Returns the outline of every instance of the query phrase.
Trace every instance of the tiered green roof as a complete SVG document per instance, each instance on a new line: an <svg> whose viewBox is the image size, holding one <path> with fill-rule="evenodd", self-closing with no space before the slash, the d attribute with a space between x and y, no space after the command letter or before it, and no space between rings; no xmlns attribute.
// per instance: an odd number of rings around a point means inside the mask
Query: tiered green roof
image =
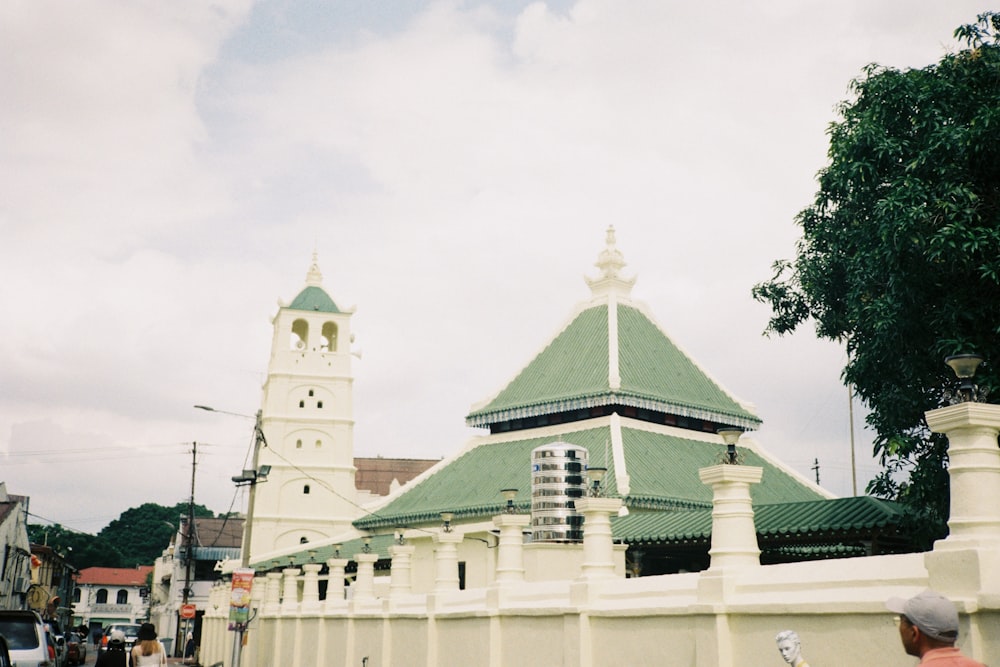
<svg viewBox="0 0 1000 667"><path fill-rule="evenodd" d="M761 420L742 406L712 380L686 355L638 308L632 305L601 303L584 310L498 394L484 406L470 413L465 420L471 426L483 426L540 415L578 411L600 406L629 406L655 412L751 429L759 426ZM617 308L618 338L613 346L609 340L608 310L611 306ZM618 386L612 386L609 371L609 360L616 350L620 379Z"/></svg>
<svg viewBox="0 0 1000 667"><path fill-rule="evenodd" d="M531 487L531 450L560 440L586 448L589 453L589 465L609 468L605 484L608 494L620 494L615 463L609 452L612 430L610 425L582 429L556 437L534 437L479 445L435 470L377 512L355 521L356 528L367 530L438 523L440 511L454 512L456 520L487 519L502 510L501 488L520 489L514 505L521 511L530 511ZM711 507L711 489L700 482L696 470L719 462L725 450L724 445L628 427L621 429L625 466L630 478L629 492L624 495L625 505L630 508L659 510L705 508ZM754 501L760 503L815 500L823 498L818 492L749 449L743 449L742 455L746 464L764 468L764 483L752 487Z"/></svg>

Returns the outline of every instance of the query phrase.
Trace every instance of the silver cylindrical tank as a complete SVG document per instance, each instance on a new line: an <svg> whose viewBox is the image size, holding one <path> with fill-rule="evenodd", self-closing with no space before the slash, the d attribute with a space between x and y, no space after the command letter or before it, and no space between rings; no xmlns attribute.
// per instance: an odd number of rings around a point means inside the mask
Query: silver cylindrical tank
<svg viewBox="0 0 1000 667"><path fill-rule="evenodd" d="M531 453L532 475L532 507L531 514L532 540L536 542L580 542L583 538L583 517L575 510L575 500L586 495L586 472L589 452L584 447L557 441L534 449Z"/></svg>

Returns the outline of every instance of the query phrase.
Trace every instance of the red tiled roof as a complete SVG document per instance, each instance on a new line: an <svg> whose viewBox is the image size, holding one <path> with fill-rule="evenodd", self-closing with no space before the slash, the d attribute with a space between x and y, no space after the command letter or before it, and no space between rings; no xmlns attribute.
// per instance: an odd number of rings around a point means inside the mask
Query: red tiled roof
<svg viewBox="0 0 1000 667"><path fill-rule="evenodd" d="M360 490L366 490L376 495L384 496L389 494L393 479L401 485L407 483L438 462L438 459L429 460L424 459L371 458L355 457L354 462L356 470L355 487Z"/></svg>
<svg viewBox="0 0 1000 667"><path fill-rule="evenodd" d="M153 570L153 566L139 566L135 568L124 568L92 567L81 570L77 580L77 584L95 584L129 586L141 586L146 584L147 577Z"/></svg>

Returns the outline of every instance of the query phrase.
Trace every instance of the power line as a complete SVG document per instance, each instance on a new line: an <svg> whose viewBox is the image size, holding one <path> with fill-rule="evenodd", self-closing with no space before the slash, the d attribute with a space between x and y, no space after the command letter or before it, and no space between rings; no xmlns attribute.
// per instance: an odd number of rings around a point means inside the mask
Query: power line
<svg viewBox="0 0 1000 667"><path fill-rule="evenodd" d="M48 522L49 524L59 526L71 532L72 532L93 537L94 535L91 533L77 529L60 522L26 511L25 512L26 515L32 517Z"/></svg>

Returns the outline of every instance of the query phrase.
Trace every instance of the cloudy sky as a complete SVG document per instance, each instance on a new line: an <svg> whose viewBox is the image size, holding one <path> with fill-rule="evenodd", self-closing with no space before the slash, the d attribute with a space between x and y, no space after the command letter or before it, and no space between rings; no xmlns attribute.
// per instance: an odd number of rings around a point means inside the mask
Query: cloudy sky
<svg viewBox="0 0 1000 667"><path fill-rule="evenodd" d="M0 478L11 492L30 495L33 514L94 533L131 505L187 501L191 474L191 441L200 443L195 498L215 511L243 508L229 480L244 464L252 421L192 409L196 403L247 415L258 409L278 298L290 300L303 285L313 250L317 251L327 290L342 308L356 305L355 454L436 458L455 452L471 434L463 422L471 404L491 396L526 363L589 292L585 284L611 224L637 283L632 295L650 306L668 333L733 393L754 404L764 423L757 440L806 476L818 458L822 485L838 494L851 494L848 394L839 381L843 350L815 340L810 326L790 338L764 338L768 310L749 295L776 259L792 256L798 231L793 218L814 196L816 172L825 164L826 128L865 63L923 67L956 48L951 30L988 8L982 1L894 0L691 2L601 0L393 2L377 0L221 0L208 2L11 0L0 4L0 221ZM875 473L858 405L856 429L860 487Z"/></svg>

